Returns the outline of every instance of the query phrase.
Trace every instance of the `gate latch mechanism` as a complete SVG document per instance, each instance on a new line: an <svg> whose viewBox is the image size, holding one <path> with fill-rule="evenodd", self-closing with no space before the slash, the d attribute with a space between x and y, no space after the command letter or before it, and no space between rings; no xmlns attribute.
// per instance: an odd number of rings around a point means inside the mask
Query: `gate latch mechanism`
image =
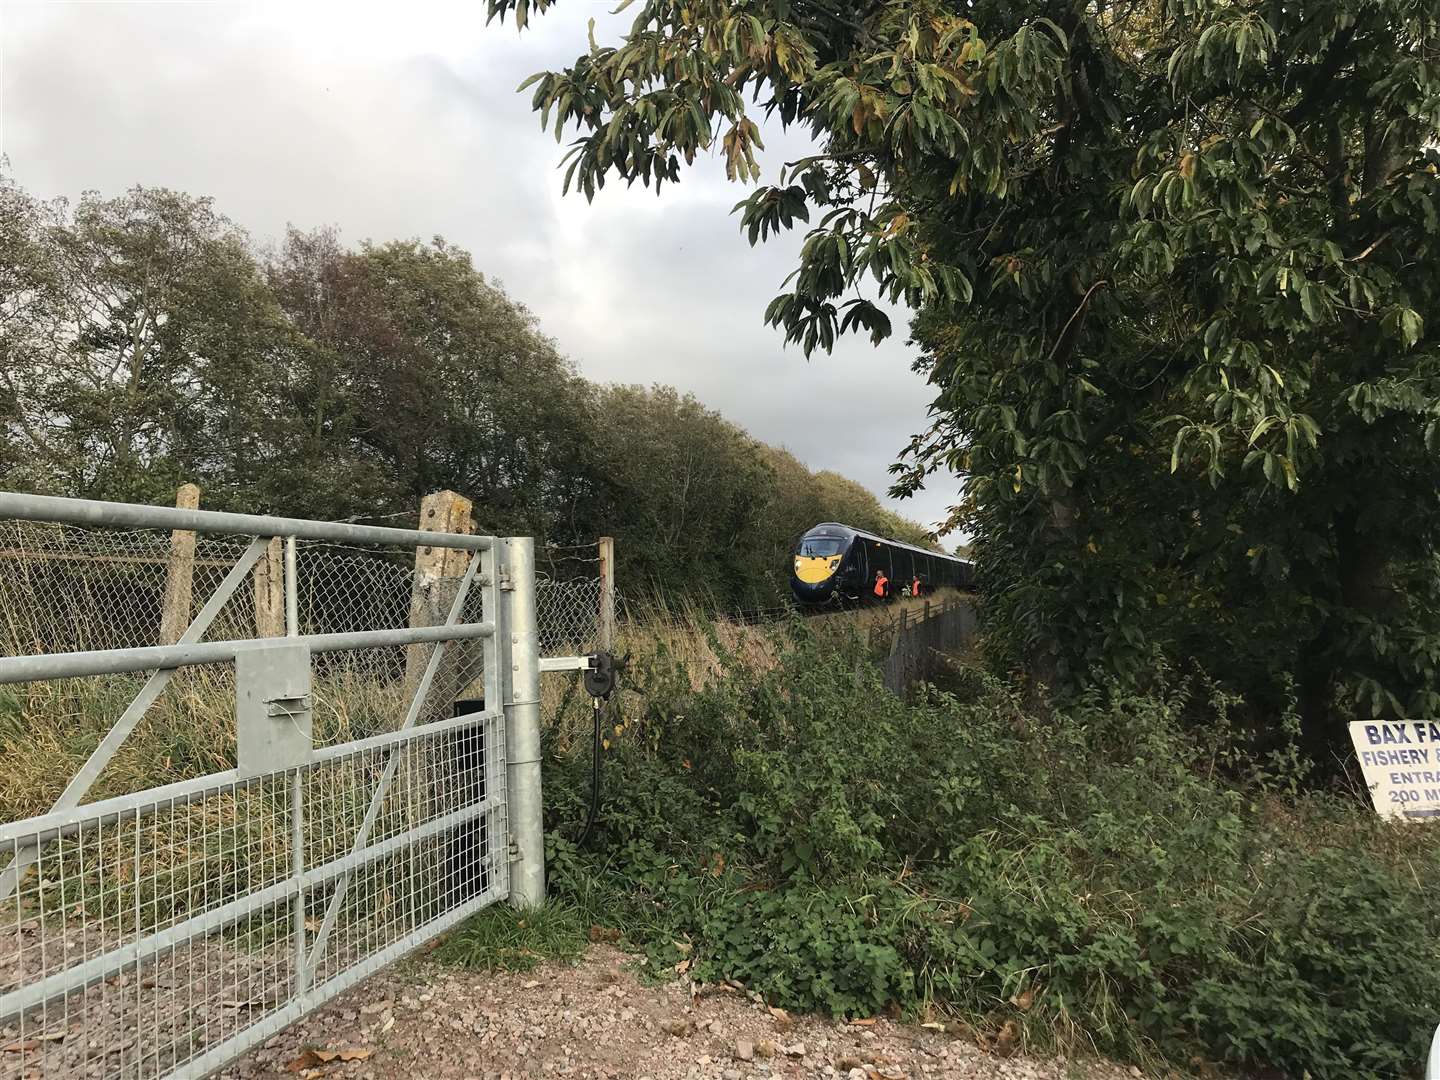
<svg viewBox="0 0 1440 1080"><path fill-rule="evenodd" d="M596 699L608 699L615 689L618 673L628 666L630 655L617 658L605 650L599 650L590 657L590 666L584 671L584 685L586 692Z"/></svg>

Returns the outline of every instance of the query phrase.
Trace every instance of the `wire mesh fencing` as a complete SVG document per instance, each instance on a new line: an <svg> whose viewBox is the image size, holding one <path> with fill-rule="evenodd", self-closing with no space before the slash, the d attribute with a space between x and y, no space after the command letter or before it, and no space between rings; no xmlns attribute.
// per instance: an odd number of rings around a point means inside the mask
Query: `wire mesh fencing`
<svg viewBox="0 0 1440 1080"><path fill-rule="evenodd" d="M114 805L105 802L0 829L0 862L38 851L38 865L0 905L0 1078L199 1076L278 1031L318 1000L330 997L506 892L504 740L495 712L460 718L443 731L401 732L333 747L302 768L245 779L228 772L197 786L172 785Z"/></svg>
<svg viewBox="0 0 1440 1080"><path fill-rule="evenodd" d="M171 551L170 536L154 531L94 530L55 524L0 519L0 628L4 649L8 654L138 647L159 642ZM228 536L198 536L193 556L192 598L210 596L245 549L246 542ZM240 636L254 636L253 619L250 630Z"/></svg>
<svg viewBox="0 0 1440 1080"><path fill-rule="evenodd" d="M546 655L589 655L599 646L598 614L602 598L602 583L597 579L537 580L536 600L542 652Z"/></svg>
<svg viewBox="0 0 1440 1080"><path fill-rule="evenodd" d="M384 541L358 546L297 540L290 574L276 540L200 533L180 545L168 530L109 530L0 520L0 639L9 658L107 649L84 676L32 679L27 661L11 659L0 689L0 817L13 823L0 826L0 1080L77 1076L116 1077L201 1076L510 889L503 678L496 641L504 625L495 550L434 549ZM280 764L245 766L244 699L257 700L239 662L264 640L294 634L305 656L304 755ZM120 653L172 641L226 658L127 671ZM283 730L293 715L267 676L265 707ZM581 632L568 614L561 636Z"/></svg>
<svg viewBox="0 0 1440 1080"><path fill-rule="evenodd" d="M161 642L175 562L171 535L157 530L110 530L0 519L0 651L9 654L143 647ZM416 618L414 552L302 541L297 545L300 633L345 633L361 628L400 628ZM587 654L597 647L602 587L593 567L595 545L570 545L537 584L537 606L542 649L547 655ZM257 564L251 583L234 597L206 631L204 640L230 640L279 635L284 632L278 547ZM245 539L202 534L196 536L176 623L186 626L246 549Z"/></svg>

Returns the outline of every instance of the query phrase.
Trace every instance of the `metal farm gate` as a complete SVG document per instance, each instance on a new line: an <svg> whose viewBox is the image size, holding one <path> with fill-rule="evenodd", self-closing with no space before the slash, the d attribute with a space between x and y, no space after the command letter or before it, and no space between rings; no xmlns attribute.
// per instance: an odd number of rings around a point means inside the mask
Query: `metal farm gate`
<svg viewBox="0 0 1440 1080"><path fill-rule="evenodd" d="M59 1077L201 1077L387 964L497 899L537 904L544 890L539 764L539 659L533 541L0 493L0 518L107 529L166 530L183 558L209 560L225 575L195 612L188 578L179 602L169 581L164 606L182 611L173 645L0 656L0 726L7 737L99 742L47 811L0 828L0 1080ZM419 555L451 571L416 575L408 610L341 631L302 625L297 544L339 544L390 567ZM217 533L250 540L206 549ZM32 716L62 717L57 726L25 726ZM547 669L584 665L548 660Z"/></svg>

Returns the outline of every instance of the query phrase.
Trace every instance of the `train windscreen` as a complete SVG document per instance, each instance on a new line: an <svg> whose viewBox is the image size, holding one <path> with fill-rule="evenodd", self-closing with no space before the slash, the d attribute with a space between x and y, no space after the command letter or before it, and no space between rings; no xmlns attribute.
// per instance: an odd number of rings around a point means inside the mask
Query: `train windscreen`
<svg viewBox="0 0 1440 1080"><path fill-rule="evenodd" d="M820 537L806 537L801 540L796 554L803 557L826 557L836 555L842 551L845 542L842 538Z"/></svg>

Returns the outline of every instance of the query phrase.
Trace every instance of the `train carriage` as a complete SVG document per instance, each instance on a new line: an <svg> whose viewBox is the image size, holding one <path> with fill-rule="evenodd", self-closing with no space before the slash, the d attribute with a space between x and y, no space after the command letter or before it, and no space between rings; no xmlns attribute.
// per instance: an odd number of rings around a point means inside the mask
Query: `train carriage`
<svg viewBox="0 0 1440 1080"><path fill-rule="evenodd" d="M798 602L807 605L851 601L872 597L877 571L882 570L892 583L892 595L898 595L902 587L919 577L924 591L945 587L960 589L973 588L974 568L970 561L899 542L838 523L822 523L807 531L794 548L790 578L792 591Z"/></svg>

